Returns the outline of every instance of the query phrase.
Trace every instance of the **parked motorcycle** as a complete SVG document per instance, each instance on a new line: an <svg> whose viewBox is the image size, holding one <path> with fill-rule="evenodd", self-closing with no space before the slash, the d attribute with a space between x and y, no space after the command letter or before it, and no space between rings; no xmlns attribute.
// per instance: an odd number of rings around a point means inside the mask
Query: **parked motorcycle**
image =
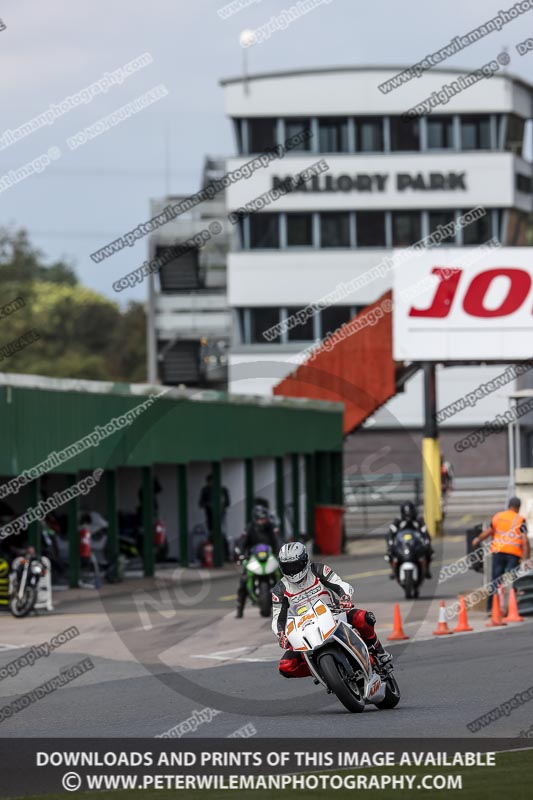
<svg viewBox="0 0 533 800"><path fill-rule="evenodd" d="M426 569L426 545L419 532L415 530L405 529L397 532L391 552L391 567L398 582L405 592L406 599L418 598L420 588L423 583Z"/></svg>
<svg viewBox="0 0 533 800"><path fill-rule="evenodd" d="M337 608L331 608L318 599L313 601L300 601L289 605L285 632L293 649L303 654L316 684L321 684L330 693L334 693L341 703L352 713L362 713L366 704L374 704L380 709L392 709L400 702L400 691L391 667L378 668L363 641L351 625L347 624L346 613Z"/></svg>
<svg viewBox="0 0 533 800"><path fill-rule="evenodd" d="M13 616L20 618L28 615L34 608L37 598L39 583L46 573L47 569L42 560L34 554L17 557L12 564L12 569L10 577L9 608Z"/></svg>
<svg viewBox="0 0 533 800"><path fill-rule="evenodd" d="M243 560L246 573L246 586L248 595L254 605L259 606L261 617L270 617L272 609L272 589L281 577L278 562L269 546L265 544L259 544L253 548L248 558Z"/></svg>

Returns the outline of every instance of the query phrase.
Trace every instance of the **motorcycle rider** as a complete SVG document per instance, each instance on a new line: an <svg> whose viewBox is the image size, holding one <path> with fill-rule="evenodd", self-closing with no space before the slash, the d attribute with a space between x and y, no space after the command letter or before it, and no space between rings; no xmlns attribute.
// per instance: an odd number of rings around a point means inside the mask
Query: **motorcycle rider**
<svg viewBox="0 0 533 800"><path fill-rule="evenodd" d="M279 646L285 650L279 664L279 673L285 677L306 677L311 674L302 654L293 650L285 633L286 622L289 605L300 593L304 598L315 599L319 597L327 605L337 605L347 612L347 620L357 631L367 646L369 651L379 666L388 669L392 668L392 656L383 647L375 631L376 618L372 612L354 607L351 598L355 588L345 582L326 564L310 562L306 547L299 541L283 545L278 556L279 565L283 576L273 589L273 608L272 629L278 638Z"/></svg>
<svg viewBox="0 0 533 800"><path fill-rule="evenodd" d="M426 526L423 518L418 516L416 507L413 502L407 501L400 506L401 517L395 519L389 527L387 538L387 552L385 559L391 563L392 559L392 550L395 543L396 535L402 530L407 529L411 529L419 533L425 546L426 567L425 576L429 580L432 576L430 570L430 564L434 552L431 543L431 538ZM395 575L392 571L390 578L394 579Z"/></svg>
<svg viewBox="0 0 533 800"><path fill-rule="evenodd" d="M256 546L260 544L268 544L272 549L273 553L277 552L279 546L274 526L269 516L268 510L265 506L257 504L252 508L252 521L247 527L242 541L239 546L235 548L236 552L243 562L249 555L251 550ZM237 592L237 603L236 618L242 618L247 595L246 583L247 577L245 568L243 568Z"/></svg>

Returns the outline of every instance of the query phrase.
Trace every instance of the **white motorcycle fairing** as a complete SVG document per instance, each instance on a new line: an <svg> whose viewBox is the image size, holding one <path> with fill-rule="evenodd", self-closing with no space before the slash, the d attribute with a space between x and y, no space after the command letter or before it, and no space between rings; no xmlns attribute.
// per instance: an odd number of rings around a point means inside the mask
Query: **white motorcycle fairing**
<svg viewBox="0 0 533 800"><path fill-rule="evenodd" d="M345 612L334 612L324 603L318 599L313 602L302 600L289 606L285 632L294 651L302 653L313 676L321 684L329 691L328 687L314 665L312 656L326 645L336 644L350 655L351 661L356 660L364 679L364 690L363 699L365 703L380 703L385 697L386 685L378 673L373 671L367 647L354 629L347 622Z"/></svg>
<svg viewBox="0 0 533 800"><path fill-rule="evenodd" d="M276 558L271 553L268 557L266 563L258 560L256 556L252 554L247 561L246 565L246 569L254 575L268 575L274 573L278 568L278 563Z"/></svg>
<svg viewBox="0 0 533 800"><path fill-rule="evenodd" d="M416 583L418 580L418 567L416 563L408 561L401 564L399 570L399 580L402 584L405 580L406 572L412 571L413 575L413 581Z"/></svg>

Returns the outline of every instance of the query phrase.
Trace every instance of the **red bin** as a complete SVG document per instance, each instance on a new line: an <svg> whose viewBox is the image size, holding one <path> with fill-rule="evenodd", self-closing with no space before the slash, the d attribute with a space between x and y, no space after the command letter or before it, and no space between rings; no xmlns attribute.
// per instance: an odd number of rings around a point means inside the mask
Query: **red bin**
<svg viewBox="0 0 533 800"><path fill-rule="evenodd" d="M321 555L340 555L342 547L342 522L344 510L344 506L322 505L315 507L315 544Z"/></svg>

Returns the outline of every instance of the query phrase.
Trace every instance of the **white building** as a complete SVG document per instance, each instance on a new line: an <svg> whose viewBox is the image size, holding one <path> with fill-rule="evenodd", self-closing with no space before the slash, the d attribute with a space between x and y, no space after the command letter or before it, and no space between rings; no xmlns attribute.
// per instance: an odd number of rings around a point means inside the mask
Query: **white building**
<svg viewBox="0 0 533 800"><path fill-rule="evenodd" d="M237 155L227 161L227 171L237 169L258 153L307 128L312 136L298 148L228 187L225 198L228 211L238 210L283 181L324 158L329 170L239 222L239 241L228 259L228 302L233 311L234 335L229 361L231 391L266 394L299 363L298 353L333 330L391 287L391 274L378 279L269 343L262 332L376 265L395 247L407 247L477 205L487 210L485 217L457 232L443 246L475 246L495 237L503 244L526 245L527 216L532 210L532 164L522 156L526 121L533 116L533 86L504 74L481 80L432 111L431 115L407 121L400 115L458 77L463 71L434 69L385 95L377 86L403 68L375 67L300 70L223 80L226 111L234 126ZM421 375L409 381L405 393L395 398L370 421L375 426L419 429L422 423L423 399ZM494 366L440 368L438 406L444 406L503 369ZM473 427L508 407L504 391L457 415L450 425Z"/></svg>

